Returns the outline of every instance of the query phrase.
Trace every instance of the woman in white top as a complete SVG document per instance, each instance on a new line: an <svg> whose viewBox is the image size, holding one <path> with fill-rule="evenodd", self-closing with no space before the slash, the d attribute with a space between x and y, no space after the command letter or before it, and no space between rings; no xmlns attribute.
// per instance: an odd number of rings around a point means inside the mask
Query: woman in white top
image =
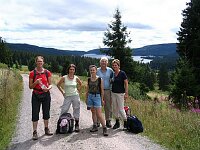
<svg viewBox="0 0 200 150"><path fill-rule="evenodd" d="M76 70L76 66L74 64L70 64L68 68L67 67L67 72L68 74L61 77L60 81L57 84L57 86L60 91L63 95L64 97L64 101L62 106L61 107L61 115L64 113L68 112L71 105L72 103L73 111L73 116L75 119L75 132L79 132L80 131L79 126L80 108L80 98L79 94L81 89L82 83L80 79L75 74ZM62 83L64 83L64 89L61 87ZM78 83L78 87L77 85Z"/></svg>

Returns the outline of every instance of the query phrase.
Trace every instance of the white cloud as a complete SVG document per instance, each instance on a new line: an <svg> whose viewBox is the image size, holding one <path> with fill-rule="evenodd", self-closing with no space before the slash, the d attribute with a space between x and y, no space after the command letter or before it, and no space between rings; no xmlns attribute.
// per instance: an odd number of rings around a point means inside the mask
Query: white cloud
<svg viewBox="0 0 200 150"><path fill-rule="evenodd" d="M122 17L122 22L127 26L127 30L131 32L131 36L132 42L130 48L139 47L147 45L164 43L177 42L176 37L177 39L176 33L179 29L182 18L182 10L186 8L186 3L190 0L110 0L103 0L99 1L89 0L32 0L0 0L1 5L0 6L1 13L0 14L0 36L4 38L7 42L18 43L25 43L54 48L72 50L88 50L100 47L98 46L104 47L102 42L103 38L103 34L106 30L108 23L113 20L113 15L117 7L120 9Z"/></svg>

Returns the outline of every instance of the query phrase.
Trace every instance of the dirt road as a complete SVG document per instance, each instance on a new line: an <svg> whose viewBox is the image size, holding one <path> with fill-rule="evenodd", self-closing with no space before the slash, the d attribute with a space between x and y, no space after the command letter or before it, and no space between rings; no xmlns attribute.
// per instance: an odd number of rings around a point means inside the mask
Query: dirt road
<svg viewBox="0 0 200 150"><path fill-rule="evenodd" d="M49 137L44 135L43 126L42 115L40 115L39 125L38 128L39 138L36 142L32 140L32 133L31 110L31 91L28 87L28 75L23 75L24 87L23 97L20 108L20 112L18 120L18 123L15 134L10 145L9 150L73 150L106 150L161 150L165 149L158 145L151 142L148 138L126 132L121 129L116 130L110 129L108 130L109 136L105 138L102 134L102 128L100 127L98 133L90 133L89 130L91 128L92 122L91 115L90 111L87 111L85 103L81 102L81 110L80 125L81 131L78 133L74 133L66 135L58 135L54 134L53 136ZM51 90L51 96L52 98L51 109L50 130L55 133L56 127L56 123L59 116L60 110L60 106L62 105L63 97L55 85ZM72 110L69 111L72 112Z"/></svg>

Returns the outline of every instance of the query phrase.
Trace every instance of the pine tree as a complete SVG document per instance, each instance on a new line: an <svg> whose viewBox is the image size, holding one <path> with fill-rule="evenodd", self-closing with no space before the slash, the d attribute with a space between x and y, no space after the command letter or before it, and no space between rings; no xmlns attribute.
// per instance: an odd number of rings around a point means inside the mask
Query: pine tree
<svg viewBox="0 0 200 150"><path fill-rule="evenodd" d="M186 3L187 7L182 13L183 17L183 22L182 20L180 31L176 34L179 36L178 39L179 43L178 44L178 49L177 51L180 56L181 57L187 60L194 69L194 73L196 74L196 78L198 78L198 85L200 82L199 76L200 72L200 1L198 0L192 0L188 3Z"/></svg>
<svg viewBox="0 0 200 150"><path fill-rule="evenodd" d="M169 82L169 78L168 71L166 67L166 64L162 64L158 74L158 81L159 89L164 91L168 90Z"/></svg>
<svg viewBox="0 0 200 150"><path fill-rule="evenodd" d="M173 86L172 90L171 95L173 98L174 103L179 104L181 107L182 103L182 95L191 96L191 95L195 96L200 92L196 83L196 81L195 77L193 73L193 68L186 59L180 59L178 62L176 70L173 77Z"/></svg>
<svg viewBox="0 0 200 150"><path fill-rule="evenodd" d="M102 52L105 53L110 56L116 59L119 59L120 61L120 68L125 71L130 78L133 74L133 64L132 53L131 49L126 45L129 43L131 43L131 39L129 37L130 32L127 32L127 27L122 24L121 18L121 14L119 10L120 9L116 9L116 13L114 14L114 18L115 20L110 24L108 24L108 28L109 27L105 33L104 32L103 44L109 47L109 50L106 50Z"/></svg>
<svg viewBox="0 0 200 150"><path fill-rule="evenodd" d="M6 43L2 38L1 36L0 39L0 61L1 63L5 63L6 64L10 67L11 61L11 55L12 57L11 52L7 46Z"/></svg>

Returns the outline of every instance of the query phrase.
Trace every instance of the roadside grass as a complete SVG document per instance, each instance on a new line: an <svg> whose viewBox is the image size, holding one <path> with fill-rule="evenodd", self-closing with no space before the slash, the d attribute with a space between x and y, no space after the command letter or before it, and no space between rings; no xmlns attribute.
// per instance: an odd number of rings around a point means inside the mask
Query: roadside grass
<svg viewBox="0 0 200 150"><path fill-rule="evenodd" d="M131 98L127 101L127 105L131 107L132 113L133 114L137 116L142 122L144 127L144 132L141 134L147 136L154 141L163 146L169 149L182 150L196 150L200 149L200 132L199 128L200 124L200 114L195 113L191 112L183 112L176 109L170 108L168 102L164 101L157 103L153 101L142 101L134 100Z"/></svg>
<svg viewBox="0 0 200 150"><path fill-rule="evenodd" d="M10 142L15 129L16 121L17 120L18 108L21 98L22 88L23 90L22 78L18 71L10 69L6 69L0 68L0 115L1 113L0 118L0 149L6 149Z"/></svg>

